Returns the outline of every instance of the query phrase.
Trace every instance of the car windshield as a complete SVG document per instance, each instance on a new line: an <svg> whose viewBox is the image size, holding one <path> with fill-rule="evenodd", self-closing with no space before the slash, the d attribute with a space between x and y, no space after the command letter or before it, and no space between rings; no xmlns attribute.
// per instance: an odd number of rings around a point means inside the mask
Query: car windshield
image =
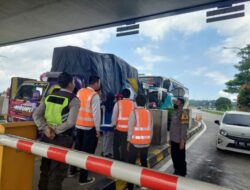
<svg viewBox="0 0 250 190"><path fill-rule="evenodd" d="M225 124L232 125L236 125L246 127L250 127L250 115L232 114L226 114L223 120L224 125Z"/></svg>

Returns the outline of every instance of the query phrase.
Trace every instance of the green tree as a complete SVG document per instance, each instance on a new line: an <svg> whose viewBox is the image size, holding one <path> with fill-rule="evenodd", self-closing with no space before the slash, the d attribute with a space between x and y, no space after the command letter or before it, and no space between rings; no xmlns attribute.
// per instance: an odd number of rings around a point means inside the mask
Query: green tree
<svg viewBox="0 0 250 190"><path fill-rule="evenodd" d="M234 79L231 80L227 82L226 83L227 88L223 91L230 93L239 93L241 86L246 84L249 85L250 83L250 45L247 45L247 46L239 50L238 57L239 55L240 59L239 63L235 65L235 68L240 72L236 74L235 73Z"/></svg>
<svg viewBox="0 0 250 190"><path fill-rule="evenodd" d="M215 103L215 105L216 109L220 111L224 111L231 110L232 108L232 104L230 99L223 97L221 97L217 99Z"/></svg>
<svg viewBox="0 0 250 190"><path fill-rule="evenodd" d="M245 84L243 85L242 85L239 91L239 94L237 98L238 108L239 110L244 111L250 111L250 85L246 84Z"/></svg>

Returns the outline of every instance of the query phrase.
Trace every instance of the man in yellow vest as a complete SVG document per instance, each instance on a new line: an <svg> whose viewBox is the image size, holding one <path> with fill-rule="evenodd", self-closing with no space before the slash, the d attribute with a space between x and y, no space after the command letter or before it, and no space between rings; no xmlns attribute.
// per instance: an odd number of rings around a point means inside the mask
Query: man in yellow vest
<svg viewBox="0 0 250 190"><path fill-rule="evenodd" d="M135 105L133 101L129 99L130 95L130 91L129 89L125 89L122 91L123 99L118 101L115 105L113 110L112 119L112 123L115 127L114 134L114 144L113 149L114 155L114 159L121 161L127 162L127 139L128 125L129 117L131 113L134 109Z"/></svg>
<svg viewBox="0 0 250 190"><path fill-rule="evenodd" d="M77 132L76 136L75 149L81 151L89 153L94 154L97 146L98 139L100 136L100 124L101 120L100 103L100 97L96 91L100 89L100 78L97 76L90 76L89 81L89 87L85 88L79 90L77 95L80 101L80 107L76 124ZM84 185L95 182L95 177L88 177L88 170L80 169L79 184ZM76 168L71 169L72 174L75 172Z"/></svg>
<svg viewBox="0 0 250 190"><path fill-rule="evenodd" d="M187 132L189 120L187 111L183 110L183 107L185 102L183 98L179 97L174 104L174 111L172 117L170 128L170 137L171 155L173 163L174 169L174 173L175 175L186 176L187 171L186 164L186 152L185 148L187 137Z"/></svg>
<svg viewBox="0 0 250 190"><path fill-rule="evenodd" d="M78 112L80 104L78 99L72 92L75 86L72 76L67 73L61 73L58 78L58 82L61 88L59 91L54 92L46 97L45 101L41 103L39 107L35 111L33 115L34 122L35 122L39 130L43 131L42 141L48 143L57 145L69 148L71 148L73 143L73 128L76 123ZM55 161L46 158L42 158L40 178L38 188L40 190L62 190L62 183L67 174L68 165Z"/></svg>
<svg viewBox="0 0 250 190"><path fill-rule="evenodd" d="M151 112L145 108L146 100L144 96L140 95L138 95L136 99L136 102L138 107L130 114L128 128L128 135L127 142L128 140L127 148L129 153L127 154L129 155L128 162L135 165L138 154L140 154L140 158L141 166L146 167L147 167L147 163L148 149L150 145L153 133L153 121ZM133 190L134 185L129 183L127 187L128 189L129 190Z"/></svg>

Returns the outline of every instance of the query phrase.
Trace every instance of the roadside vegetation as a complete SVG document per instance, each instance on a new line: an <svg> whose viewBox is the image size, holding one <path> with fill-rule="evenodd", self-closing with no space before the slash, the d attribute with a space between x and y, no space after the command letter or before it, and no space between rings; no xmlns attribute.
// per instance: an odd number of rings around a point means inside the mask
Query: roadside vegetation
<svg viewBox="0 0 250 190"><path fill-rule="evenodd" d="M223 97L221 97L216 100L190 100L190 106L195 107L203 111L216 114L223 115L224 112L227 111L233 110L244 111L250 112L250 44L245 47L240 49L239 50L237 54L238 55L240 59L240 61L236 64L233 66L239 71L235 74L233 79L226 82L226 88L224 91L229 93L232 94L236 94L237 96L237 100L231 101L230 99Z"/></svg>
<svg viewBox="0 0 250 190"><path fill-rule="evenodd" d="M200 111L202 111L214 114L218 115L222 115L225 113L223 111L219 111L207 109L203 109Z"/></svg>
<svg viewBox="0 0 250 190"><path fill-rule="evenodd" d="M239 71L236 75L235 73L234 79L230 80L231 81L226 82L227 88L223 91L234 94L238 94L237 99L237 106L238 110L250 112L250 44L245 47L240 49L237 55L239 56L240 60L234 67Z"/></svg>

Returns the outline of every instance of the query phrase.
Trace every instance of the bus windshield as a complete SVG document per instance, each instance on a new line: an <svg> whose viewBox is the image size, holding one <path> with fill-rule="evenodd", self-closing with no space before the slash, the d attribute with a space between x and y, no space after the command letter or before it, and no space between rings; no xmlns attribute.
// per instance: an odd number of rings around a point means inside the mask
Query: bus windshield
<svg viewBox="0 0 250 190"><path fill-rule="evenodd" d="M140 81L145 83L149 85L149 87L162 87L162 85L163 79L160 77L140 77L140 79L139 77Z"/></svg>

